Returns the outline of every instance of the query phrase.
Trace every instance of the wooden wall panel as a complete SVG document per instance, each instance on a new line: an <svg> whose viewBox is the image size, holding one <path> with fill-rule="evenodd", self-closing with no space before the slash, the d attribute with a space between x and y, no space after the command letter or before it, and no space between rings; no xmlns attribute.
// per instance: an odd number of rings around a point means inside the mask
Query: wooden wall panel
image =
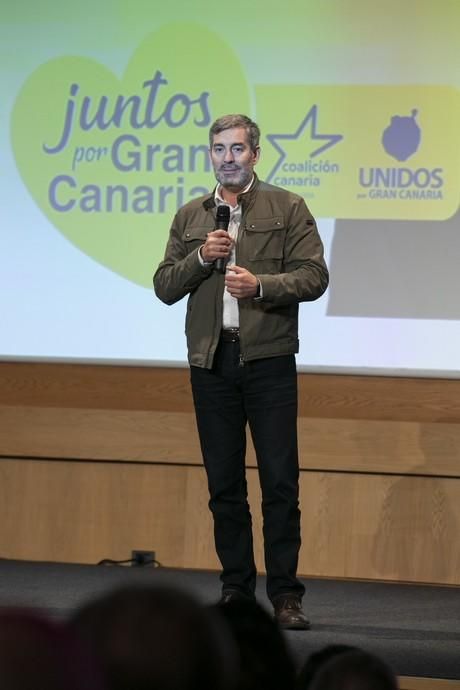
<svg viewBox="0 0 460 690"><path fill-rule="evenodd" d="M214 552L205 475L202 468L156 465L3 459L0 464L0 553L7 558L95 563L104 558L128 559L132 549L153 549L162 564L173 567L219 568ZM460 481L433 478L381 476L332 472L303 471L301 475L301 495L303 543L299 563L299 573L306 576L322 576L458 584L460 580L460 561L457 543L460 524ZM248 472L249 497L253 515L256 559L259 570L263 571L262 520L257 472L251 468Z"/></svg>
<svg viewBox="0 0 460 690"><path fill-rule="evenodd" d="M206 488L196 432L187 369L176 369L0 362L0 555L13 558L94 562L106 557L127 558L132 548L155 549L168 566L218 568L213 549ZM299 378L299 432L304 543L300 563L302 575L367 578L460 584L458 529L460 525L460 380L412 379L301 374ZM260 502L254 454L250 444L248 456L250 492L253 506L258 566L263 569Z"/></svg>
<svg viewBox="0 0 460 690"><path fill-rule="evenodd" d="M298 422L299 436L300 462L302 468L355 472L429 475L460 477L460 424L420 422L331 419L301 417Z"/></svg>
<svg viewBox="0 0 460 690"><path fill-rule="evenodd" d="M0 405L12 405L106 409L182 411L191 412L193 408L189 385L189 373L187 368L129 367L95 365L0 362ZM303 417L405 421L460 423L460 380L389 377L304 374L299 374L299 414Z"/></svg>
<svg viewBox="0 0 460 690"><path fill-rule="evenodd" d="M458 546L458 533L460 525L460 481L430 478L333 473L303 473L301 484L301 504L303 508L303 547L300 562L301 571L317 575L327 575L335 577L360 578L421 582L460 583L460 552Z"/></svg>
<svg viewBox="0 0 460 690"><path fill-rule="evenodd" d="M72 562L96 563L105 558L128 559L132 549L154 549L165 564L179 567L184 565L184 555L188 469L173 466L102 463L86 463L37 460L5 460L0 461L0 553L7 558ZM204 510L203 521L210 520Z"/></svg>
<svg viewBox="0 0 460 690"><path fill-rule="evenodd" d="M399 690L460 690L460 681L454 680L430 678L399 676L398 679Z"/></svg>
<svg viewBox="0 0 460 690"><path fill-rule="evenodd" d="M0 442L1 454L14 456L68 458L98 460L111 460L188 463L195 464L201 463L201 457L193 413L153 411L40 407L0 406Z"/></svg>
<svg viewBox="0 0 460 690"><path fill-rule="evenodd" d="M32 457L155 462L166 462L201 465L201 456L193 412L186 412L40 407L0 406L0 455ZM430 475L460 477L460 424L362 420L326 419L300 417L298 423L301 468L340 471ZM253 447L249 441L247 465L255 467L256 463Z"/></svg>

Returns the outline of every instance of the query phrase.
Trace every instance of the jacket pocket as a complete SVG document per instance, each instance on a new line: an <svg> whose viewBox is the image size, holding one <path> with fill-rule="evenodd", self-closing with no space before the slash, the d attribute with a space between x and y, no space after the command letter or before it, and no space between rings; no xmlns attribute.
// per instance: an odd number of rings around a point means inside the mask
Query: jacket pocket
<svg viewBox="0 0 460 690"><path fill-rule="evenodd" d="M280 216L267 219L253 219L245 224L245 230L244 253L250 263L256 263L259 271L272 272L278 272L283 262L284 254L285 230L284 218Z"/></svg>
<svg viewBox="0 0 460 690"><path fill-rule="evenodd" d="M206 241L207 233L209 232L209 228L205 228L202 226L195 227L188 227L184 230L182 235L182 239L186 248L187 253L192 252L198 246L202 245Z"/></svg>

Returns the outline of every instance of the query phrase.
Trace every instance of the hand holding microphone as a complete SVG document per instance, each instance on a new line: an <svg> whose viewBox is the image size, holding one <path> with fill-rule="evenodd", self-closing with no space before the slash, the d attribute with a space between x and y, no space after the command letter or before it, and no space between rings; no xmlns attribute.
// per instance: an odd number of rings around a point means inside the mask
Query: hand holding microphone
<svg viewBox="0 0 460 690"><path fill-rule="evenodd" d="M202 260L207 263L214 263L214 268L218 271L224 274L226 270L226 264L230 255L232 248L234 242L227 231L229 225L230 213L230 208L226 205L220 205L217 210L215 226L214 230L208 233L205 244L201 247L200 252Z"/></svg>

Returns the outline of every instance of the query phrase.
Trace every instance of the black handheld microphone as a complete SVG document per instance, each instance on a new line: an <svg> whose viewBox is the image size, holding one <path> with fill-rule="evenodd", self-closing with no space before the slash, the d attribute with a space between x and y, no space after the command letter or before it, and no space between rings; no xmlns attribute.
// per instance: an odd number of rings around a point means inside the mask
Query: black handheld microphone
<svg viewBox="0 0 460 690"><path fill-rule="evenodd" d="M228 229L230 218L230 206L222 204L217 207L216 222L216 229L221 229L227 231ZM226 258L218 258L215 263L215 269L219 272L223 274L225 273L227 260Z"/></svg>

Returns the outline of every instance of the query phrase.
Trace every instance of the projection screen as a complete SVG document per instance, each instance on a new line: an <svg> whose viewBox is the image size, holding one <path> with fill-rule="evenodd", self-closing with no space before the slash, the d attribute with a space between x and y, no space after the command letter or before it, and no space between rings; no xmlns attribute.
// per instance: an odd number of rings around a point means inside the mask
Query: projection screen
<svg viewBox="0 0 460 690"><path fill-rule="evenodd" d="M215 187L207 150L208 128L216 116L240 111L256 119L262 130L262 155L257 167L259 177L302 195L318 223L332 277L329 289L319 301L300 305L299 371L457 377L460 369L459 48L460 4L454 0L372 3L352 0L218 3L138 0L67 3L27 1L1 5L0 194L0 359L159 365L185 365L184 301L170 308L154 296L151 277L163 254L173 214L180 205Z"/></svg>

